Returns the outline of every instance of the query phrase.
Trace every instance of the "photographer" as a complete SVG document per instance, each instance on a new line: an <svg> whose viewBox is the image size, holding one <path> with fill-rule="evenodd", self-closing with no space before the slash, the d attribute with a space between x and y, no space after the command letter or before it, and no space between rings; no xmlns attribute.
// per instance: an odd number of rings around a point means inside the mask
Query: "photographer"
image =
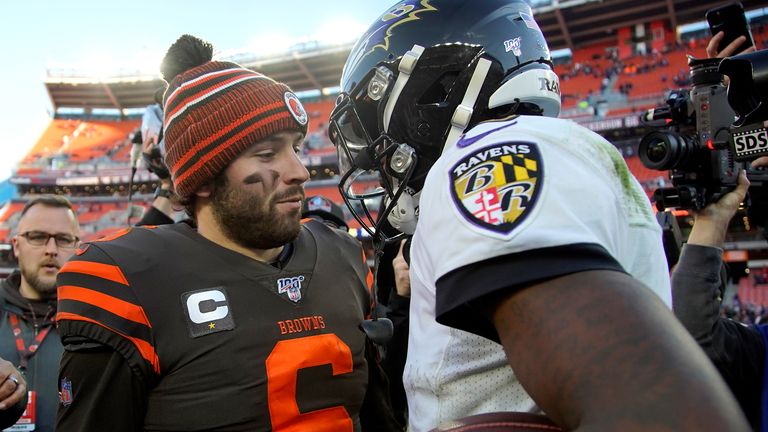
<svg viewBox="0 0 768 432"><path fill-rule="evenodd" d="M697 213L688 241L683 247L679 262L672 274L672 292L674 313L699 344L717 368L736 397L754 430L761 430L760 425L765 423L764 418L765 403L762 398L765 362L765 350L768 325L746 326L740 323L720 316L719 311L725 282L721 275L723 246L728 224L744 199L749 183L745 174L742 170L737 188Z"/></svg>
<svg viewBox="0 0 768 432"><path fill-rule="evenodd" d="M723 266L723 248L728 225L744 199L749 185L745 171L740 171L737 188L698 212L687 242L683 247L679 262L672 275L673 310L676 316L696 340L719 371L731 389L754 430L768 431L767 413L768 409L763 393L768 387L765 383L766 356L765 351L768 338L768 325L748 326L720 316L720 306L725 285ZM722 31L713 37L707 47L708 57L724 58L732 55L745 38L738 38L721 52L716 52L716 48L723 35ZM762 157L752 162L752 167L768 166L768 157ZM753 46L740 54L755 51Z"/></svg>

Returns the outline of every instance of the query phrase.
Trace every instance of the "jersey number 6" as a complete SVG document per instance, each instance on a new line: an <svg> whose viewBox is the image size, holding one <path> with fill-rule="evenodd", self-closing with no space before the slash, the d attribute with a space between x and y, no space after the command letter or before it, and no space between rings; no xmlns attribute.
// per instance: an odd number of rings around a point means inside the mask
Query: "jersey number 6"
<svg viewBox="0 0 768 432"><path fill-rule="evenodd" d="M296 400L297 373L299 369L313 367L331 363L333 376L353 372L352 354L348 346L334 334L325 334L295 339L279 341L266 360L266 366L268 381L268 402L273 430L277 432L296 432L307 431L320 432L353 431L353 423L346 410L342 405L301 414Z"/></svg>

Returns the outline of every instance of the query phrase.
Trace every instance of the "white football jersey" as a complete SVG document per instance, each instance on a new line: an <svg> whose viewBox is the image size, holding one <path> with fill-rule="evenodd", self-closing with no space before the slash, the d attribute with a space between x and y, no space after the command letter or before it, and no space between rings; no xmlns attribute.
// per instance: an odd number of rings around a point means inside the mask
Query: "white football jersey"
<svg viewBox="0 0 768 432"><path fill-rule="evenodd" d="M603 138L571 121L544 117L524 116L507 120L482 123L465 134L453 147L447 149L429 172L421 196L419 222L412 242L410 275L412 287L408 357L403 377L408 399L410 430L426 432L441 422L473 414L495 411L540 411L516 379L501 345L481 336L436 323L436 315L444 321L489 337L497 336L487 320L477 319L465 303L506 286L524 286L542 279L590 269L621 269L644 283L671 308L671 291L660 230L646 196L615 147ZM451 288L437 293L436 285L451 278ZM510 258L494 266L495 257Z"/></svg>

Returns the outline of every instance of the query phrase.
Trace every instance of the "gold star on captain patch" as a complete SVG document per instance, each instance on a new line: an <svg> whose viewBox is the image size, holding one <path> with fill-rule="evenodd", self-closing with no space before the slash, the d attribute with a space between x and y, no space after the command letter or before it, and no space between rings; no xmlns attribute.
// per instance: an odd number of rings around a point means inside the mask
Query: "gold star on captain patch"
<svg viewBox="0 0 768 432"><path fill-rule="evenodd" d="M209 322L209 329L215 329L215 323L211 322L210 324Z"/></svg>

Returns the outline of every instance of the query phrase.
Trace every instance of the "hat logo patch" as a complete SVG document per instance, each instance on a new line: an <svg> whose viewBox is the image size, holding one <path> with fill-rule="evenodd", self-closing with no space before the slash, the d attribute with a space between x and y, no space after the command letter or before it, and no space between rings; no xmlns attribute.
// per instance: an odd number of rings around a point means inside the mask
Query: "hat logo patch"
<svg viewBox="0 0 768 432"><path fill-rule="evenodd" d="M304 108L297 96L291 92L286 92L284 96L285 102L288 109L294 118L300 125L305 126L308 121L308 117L307 113Z"/></svg>
<svg viewBox="0 0 768 432"><path fill-rule="evenodd" d="M451 195L455 206L464 219L474 226L489 232L508 235L530 214L536 203L543 179L543 168L540 153L536 145L528 142L506 142L492 145L468 154L452 167L450 174Z"/></svg>
<svg viewBox="0 0 768 432"><path fill-rule="evenodd" d="M320 210L328 212L332 212L332 206L330 201L321 196L316 196L309 199L307 205L309 211Z"/></svg>

